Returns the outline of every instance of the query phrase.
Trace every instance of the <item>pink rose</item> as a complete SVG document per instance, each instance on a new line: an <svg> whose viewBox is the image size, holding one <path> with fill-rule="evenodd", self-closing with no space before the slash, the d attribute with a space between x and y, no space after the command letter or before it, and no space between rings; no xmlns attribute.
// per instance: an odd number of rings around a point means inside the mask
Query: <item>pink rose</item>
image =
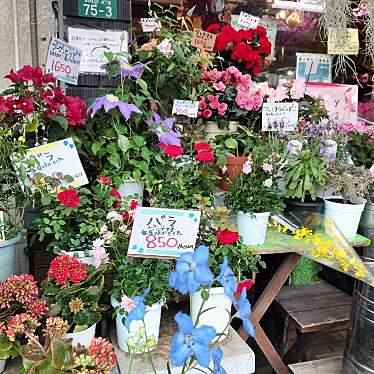
<svg viewBox="0 0 374 374"><path fill-rule="evenodd" d="M250 88L252 85L252 80L250 75L248 74L243 74L239 79L238 83L246 88Z"/></svg>
<svg viewBox="0 0 374 374"><path fill-rule="evenodd" d="M243 166L242 172L247 175L251 173L252 172L252 168L251 163L250 161L246 161Z"/></svg>
<svg viewBox="0 0 374 374"><path fill-rule="evenodd" d="M273 181L272 178L268 178L270 179L266 179L264 182L264 186L269 188L270 187L273 185Z"/></svg>

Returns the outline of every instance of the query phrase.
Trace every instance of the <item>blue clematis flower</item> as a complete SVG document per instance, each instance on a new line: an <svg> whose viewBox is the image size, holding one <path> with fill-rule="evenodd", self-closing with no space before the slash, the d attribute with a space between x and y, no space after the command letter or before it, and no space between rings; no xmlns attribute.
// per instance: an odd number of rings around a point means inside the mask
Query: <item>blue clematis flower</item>
<svg viewBox="0 0 374 374"><path fill-rule="evenodd" d="M217 347L212 352L212 356L213 366L214 364L213 370L214 374L227 374L226 370L221 366L222 356L223 358L223 352L221 348Z"/></svg>
<svg viewBox="0 0 374 374"><path fill-rule="evenodd" d="M150 127L153 132L157 135L160 143L167 145L175 145L180 146L181 144L180 139L181 135L177 132L173 130L173 118L167 118L163 120L161 118L157 113L153 111L151 119L145 121Z"/></svg>
<svg viewBox="0 0 374 374"><path fill-rule="evenodd" d="M92 119L98 111L103 108L106 113L115 108L118 108L122 115L128 121L132 113L141 113L140 109L134 104L130 104L122 101L117 97L113 95L107 95L100 97L96 98L90 108L92 109L91 116Z"/></svg>
<svg viewBox="0 0 374 374"><path fill-rule="evenodd" d="M225 255L223 263L220 266L220 274L218 278L219 281L224 289L225 294L234 302L236 301L233 295L233 293L235 293L237 289L237 282L234 274L232 270L229 266L227 257Z"/></svg>
<svg viewBox="0 0 374 374"><path fill-rule="evenodd" d="M176 271L171 273L169 277L169 285L174 288L176 288L179 292L183 294L196 292L201 285L208 285L212 283L214 279L214 276L208 266L209 248L201 245L196 249L194 253L183 253L176 262Z"/></svg>
<svg viewBox="0 0 374 374"><path fill-rule="evenodd" d="M130 325L132 321L144 320L145 313L146 313L145 298L149 293L150 292L150 288L148 287L144 292L142 296L137 296L133 297L133 300L135 304L135 306L128 314L125 320L125 325L128 331L130 331Z"/></svg>
<svg viewBox="0 0 374 374"><path fill-rule="evenodd" d="M179 330L173 337L171 347L171 362L177 366L183 366L187 359L193 355L197 360L200 366L207 368L210 362L210 356L209 345L216 335L216 331L213 327L204 325L197 328L195 328L191 317L184 313L178 312L175 317L175 321L177 322Z"/></svg>
<svg viewBox="0 0 374 374"><path fill-rule="evenodd" d="M129 68L125 67L121 69L121 75L126 78L128 77L137 78L141 75L144 65L140 63L138 63L134 65L133 66L129 65Z"/></svg>
<svg viewBox="0 0 374 374"><path fill-rule="evenodd" d="M247 293L245 288L242 292L239 300L235 305L237 309L236 317L240 318L243 322L243 326L245 330L249 335L254 336L254 329L252 324L249 318L251 313L251 306L247 298Z"/></svg>

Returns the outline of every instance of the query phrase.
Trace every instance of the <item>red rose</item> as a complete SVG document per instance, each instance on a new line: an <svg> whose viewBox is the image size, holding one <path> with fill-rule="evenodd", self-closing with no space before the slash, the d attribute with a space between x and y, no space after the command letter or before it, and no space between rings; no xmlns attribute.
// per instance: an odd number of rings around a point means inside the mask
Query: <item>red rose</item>
<svg viewBox="0 0 374 374"><path fill-rule="evenodd" d="M208 32L216 34L220 29L220 25L216 24L212 24L205 30Z"/></svg>
<svg viewBox="0 0 374 374"><path fill-rule="evenodd" d="M194 145L194 149L196 152L207 151L212 151L211 145L210 144L205 142L200 142L202 143L197 143Z"/></svg>
<svg viewBox="0 0 374 374"><path fill-rule="evenodd" d="M163 144L159 146L163 149L165 155L169 156L170 157L177 157L181 155L183 155L183 151L182 147L175 145L165 145Z"/></svg>
<svg viewBox="0 0 374 374"><path fill-rule="evenodd" d="M227 245L231 245L235 243L239 238L239 236L238 232L227 230L229 229L224 229L226 230L217 230L216 233L217 240L218 240L220 244Z"/></svg>
<svg viewBox="0 0 374 374"><path fill-rule="evenodd" d="M195 159L201 162L214 163L215 159L213 152L209 151L201 151L203 152L199 152L195 157Z"/></svg>
<svg viewBox="0 0 374 374"><path fill-rule="evenodd" d="M98 180L99 182L105 184L103 185L107 185L111 184L112 180L111 178L103 176L99 177Z"/></svg>
<svg viewBox="0 0 374 374"><path fill-rule="evenodd" d="M254 285L254 282L250 280L246 280L242 282L239 282L237 287L236 294L237 292L240 296L244 289L248 290L249 289Z"/></svg>
<svg viewBox="0 0 374 374"><path fill-rule="evenodd" d="M201 114L202 117L205 118L210 118L212 115L212 111L209 109L205 109Z"/></svg>
<svg viewBox="0 0 374 374"><path fill-rule="evenodd" d="M131 222L132 218L133 215L135 210L137 209L138 205L139 205L137 200L132 200L129 207L129 212L125 212L123 216L123 218L124 222L128 223Z"/></svg>
<svg viewBox="0 0 374 374"><path fill-rule="evenodd" d="M234 43L238 43L241 41L242 37L242 36L241 32L236 30L230 25L227 25L222 27L221 32L229 36L232 42Z"/></svg>
<svg viewBox="0 0 374 374"><path fill-rule="evenodd" d="M79 205L80 201L80 199L76 190L72 189L68 189L58 193L56 198L60 201L63 206L71 207L75 207Z"/></svg>

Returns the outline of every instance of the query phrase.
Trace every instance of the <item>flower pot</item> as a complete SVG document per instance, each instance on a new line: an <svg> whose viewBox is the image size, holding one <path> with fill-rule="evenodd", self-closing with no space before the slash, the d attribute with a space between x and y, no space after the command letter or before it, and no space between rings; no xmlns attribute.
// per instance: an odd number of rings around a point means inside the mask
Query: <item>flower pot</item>
<svg viewBox="0 0 374 374"><path fill-rule="evenodd" d="M227 156L226 159L226 167L227 169L225 174L223 175L219 185L222 190L226 191L230 191L232 184L228 181L234 181L236 177L237 177L242 173L243 167L243 166L248 159L248 157L241 157Z"/></svg>
<svg viewBox="0 0 374 374"><path fill-rule="evenodd" d="M207 121L205 124L204 133L204 137L206 141L213 139L218 135L233 133L237 131L238 127L238 122L234 121L229 121L228 125L228 129L219 129L218 124L216 121Z"/></svg>
<svg viewBox="0 0 374 374"><path fill-rule="evenodd" d="M127 197L132 197L136 200L138 201L139 206L142 206L143 197L144 189L144 181L138 182L134 180L126 180L119 186L118 191L122 197L126 198Z"/></svg>
<svg viewBox="0 0 374 374"><path fill-rule="evenodd" d="M333 220L338 228L345 237L349 239L354 238L357 232L362 213L365 207L366 200L362 198L355 199L349 204L344 204L342 198L334 198L334 200L328 199L325 200L325 215L329 218Z"/></svg>
<svg viewBox="0 0 374 374"><path fill-rule="evenodd" d="M4 280L10 276L15 273L15 266L16 250L18 242L21 240L21 236L19 235L14 238L4 241L0 241L0 281Z"/></svg>
<svg viewBox="0 0 374 374"><path fill-rule="evenodd" d="M224 292L223 287L212 287L209 292L209 299L204 303L203 310L211 309L202 314L199 319L199 325L206 325L214 327L216 329L217 335L223 333L226 335L217 336L213 341L223 341L227 336L228 330L228 326L231 316L231 312L232 302L228 296ZM201 297L200 292L196 292L190 295L190 309L191 317L195 324L203 300Z"/></svg>
<svg viewBox="0 0 374 374"><path fill-rule="evenodd" d="M239 212L237 218L238 231L242 239L244 244L249 245L260 245L264 243L266 238L267 228L268 221L270 214L269 212L261 213L254 213L252 217L251 214L247 213Z"/></svg>
<svg viewBox="0 0 374 374"><path fill-rule="evenodd" d="M91 342L95 335L96 328L96 324L95 324L93 325L87 329L79 332L69 333L65 334L64 338L67 339L72 339L72 345L77 348L78 344L85 347L89 346Z"/></svg>
<svg viewBox="0 0 374 374"><path fill-rule="evenodd" d="M372 244L368 247L365 246L363 256L368 259L374 260L374 203L367 202L360 221L359 228L358 232L362 235L370 239Z"/></svg>
<svg viewBox="0 0 374 374"><path fill-rule="evenodd" d="M0 373L3 373L5 370L6 364L6 360L0 360Z"/></svg>
<svg viewBox="0 0 374 374"><path fill-rule="evenodd" d="M304 202L301 202L301 200L295 199L285 199L284 202L286 206L284 210L286 212L296 211L298 212L309 211L321 214L323 210L324 204L324 200L318 197L314 202L310 197L307 196Z"/></svg>
<svg viewBox="0 0 374 374"><path fill-rule="evenodd" d="M94 262L93 251L91 250L87 251L75 251L71 252L63 251L61 253L69 256L74 257L78 259L82 262L88 265L94 265ZM88 255L85 254L88 253Z"/></svg>
<svg viewBox="0 0 374 374"><path fill-rule="evenodd" d="M143 321L132 321L130 325L130 333L127 329L123 322L126 314L121 314L117 310L116 316L116 320L117 342L120 349L125 352L129 352L127 342L130 336L136 341L138 339L135 335L141 327L145 327L147 338L154 337L156 344L159 339L159 335L161 315L162 303L154 303L151 307L147 306L146 309L146 313L144 318L144 326ZM111 296L111 303L113 307L117 307L121 304ZM139 351L134 353L140 353Z"/></svg>

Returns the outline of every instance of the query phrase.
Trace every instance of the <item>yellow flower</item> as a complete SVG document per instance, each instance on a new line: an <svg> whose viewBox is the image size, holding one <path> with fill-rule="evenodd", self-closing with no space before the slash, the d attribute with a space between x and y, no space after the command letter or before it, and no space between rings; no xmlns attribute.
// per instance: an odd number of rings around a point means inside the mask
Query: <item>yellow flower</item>
<svg viewBox="0 0 374 374"><path fill-rule="evenodd" d="M77 299L72 299L69 303L69 307L72 313L76 314L83 310L84 309L84 305L83 301L79 298L75 298Z"/></svg>

